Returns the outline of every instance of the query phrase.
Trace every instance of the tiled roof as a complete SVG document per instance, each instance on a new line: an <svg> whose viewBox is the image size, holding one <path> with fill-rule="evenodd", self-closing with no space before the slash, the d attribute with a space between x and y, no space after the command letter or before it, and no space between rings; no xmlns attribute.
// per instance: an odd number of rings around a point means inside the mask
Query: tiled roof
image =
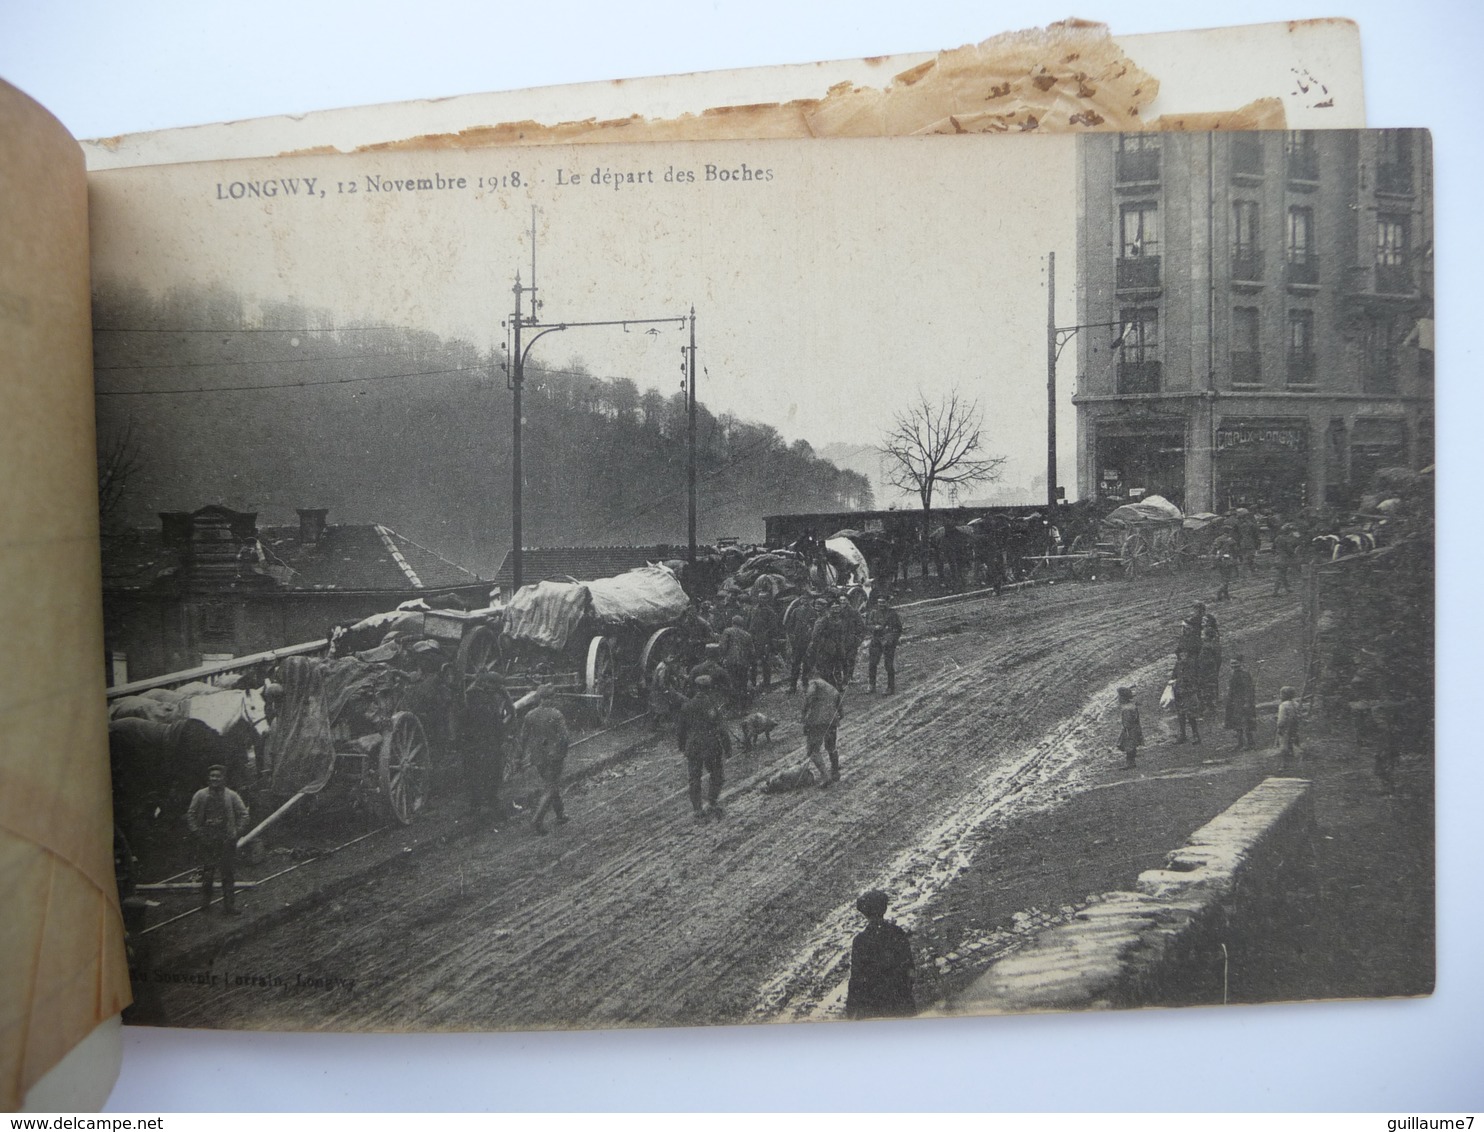
<svg viewBox="0 0 1484 1132"><path fill-rule="evenodd" d="M684 549L666 545L641 546L527 548L523 551L522 580L525 585L546 580L562 580L570 577L579 581L587 581L614 576L650 563L684 556ZM511 556L507 551L493 582L508 593L513 583L513 567Z"/></svg>
<svg viewBox="0 0 1484 1132"><path fill-rule="evenodd" d="M238 572L239 583L266 589L407 592L434 591L481 584L478 575L447 560L390 529L379 525L326 525L318 541L307 545L301 542L299 526L265 527L257 530L257 549L250 546ZM165 545L160 528L128 531L105 540L103 552L104 590L146 589L179 575L183 557L177 548Z"/></svg>

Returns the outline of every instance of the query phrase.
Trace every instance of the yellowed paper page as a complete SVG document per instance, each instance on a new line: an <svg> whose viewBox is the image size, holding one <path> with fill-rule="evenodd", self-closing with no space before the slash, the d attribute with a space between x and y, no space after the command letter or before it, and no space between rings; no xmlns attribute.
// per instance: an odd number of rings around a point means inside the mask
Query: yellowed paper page
<svg viewBox="0 0 1484 1132"><path fill-rule="evenodd" d="M6 407L0 426L0 608L7 662L0 666L0 890L5 906L0 928L0 1108L16 1109L26 1090L103 1020L117 1013L129 1000L120 915L110 857L109 780L102 700L100 585L97 532L86 187L81 150L58 122L24 95L0 82L0 367Z"/></svg>
<svg viewBox="0 0 1484 1132"><path fill-rule="evenodd" d="M1150 35L1113 36L1107 26L1071 20L1046 28L1000 34L979 43L940 52L539 88L333 110L127 135L84 142L90 169L307 152L347 152L406 144L457 147L595 142L889 135L906 133L1131 129L1153 120L1168 128L1359 128L1365 125L1358 25L1348 20L1314 20ZM1177 119L1187 114L1215 115L1195 126Z"/></svg>

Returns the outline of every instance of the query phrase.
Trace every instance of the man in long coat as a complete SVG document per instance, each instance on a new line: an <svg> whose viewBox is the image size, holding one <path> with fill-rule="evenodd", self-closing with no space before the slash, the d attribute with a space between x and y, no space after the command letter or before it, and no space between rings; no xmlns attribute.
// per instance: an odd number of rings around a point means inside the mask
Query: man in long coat
<svg viewBox="0 0 1484 1132"><path fill-rule="evenodd" d="M523 729L526 756L531 766L535 769L545 788L543 796L535 815L535 832L542 835L546 832L544 825L546 813L553 812L558 825L567 823L560 790L570 738L564 717L559 709L545 702L546 685L539 690L540 702L526 714Z"/></svg>
<svg viewBox="0 0 1484 1132"><path fill-rule="evenodd" d="M806 676L820 675L838 689L844 686L846 665L843 620L839 606L826 604L811 631L806 664Z"/></svg>
<svg viewBox="0 0 1484 1132"><path fill-rule="evenodd" d="M731 739L722 708L715 694L711 677L702 674L696 681L696 695L681 709L677 723L677 745L687 759L689 795L694 818L699 821L708 816L721 817L723 812L718 803L724 782L724 760L731 755ZM703 773L707 776L706 805L702 804L702 783Z"/></svg>
<svg viewBox="0 0 1484 1132"><path fill-rule="evenodd" d="M749 683L767 691L771 689L771 668L774 643L781 630L780 618L774 600L769 596L760 596L752 607L746 628L752 637L753 653L749 671Z"/></svg>
<svg viewBox="0 0 1484 1132"><path fill-rule="evenodd" d="M867 618L867 622L871 635L869 658L869 687L871 692L876 692L878 666L884 659L888 693L895 693L895 652L903 630L900 616L890 604L889 598L884 592L873 595Z"/></svg>
<svg viewBox="0 0 1484 1132"><path fill-rule="evenodd" d="M884 892L873 890L862 895L856 902L857 910L867 918L867 925L853 939L846 1006L847 1018L911 1017L916 1011L912 982L914 966L909 937L905 929L884 919L889 900Z"/></svg>
<svg viewBox="0 0 1484 1132"><path fill-rule="evenodd" d="M783 627L786 634L790 652L790 694L797 692L801 676L807 683L809 651L814 626L827 604L824 598L812 600L806 595L795 600L790 606L784 618Z"/></svg>

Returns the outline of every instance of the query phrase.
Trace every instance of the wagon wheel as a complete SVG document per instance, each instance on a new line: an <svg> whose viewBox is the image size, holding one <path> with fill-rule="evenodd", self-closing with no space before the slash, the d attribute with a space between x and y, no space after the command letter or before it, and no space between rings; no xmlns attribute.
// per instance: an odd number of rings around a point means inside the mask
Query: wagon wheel
<svg viewBox="0 0 1484 1132"><path fill-rule="evenodd" d="M393 817L401 824L409 824L426 803L430 760L428 743L422 725L415 714L401 710L393 716L381 746L379 760L379 777L381 793Z"/></svg>
<svg viewBox="0 0 1484 1132"><path fill-rule="evenodd" d="M1124 540L1120 549L1120 556L1126 580L1131 580L1148 571L1151 565L1151 554L1149 544L1141 534L1131 533Z"/></svg>
<svg viewBox="0 0 1484 1132"><path fill-rule="evenodd" d="M1095 579L1098 567L1097 561L1092 558L1071 557L1069 561L1069 572L1076 581L1086 581ZM1097 550L1095 543L1085 534L1079 534L1073 540L1067 552L1072 556L1093 554Z"/></svg>
<svg viewBox="0 0 1484 1132"><path fill-rule="evenodd" d="M463 636L458 649L456 663L460 679L459 692L460 706L477 676L486 672L498 672L500 668L499 638L489 625L476 625Z"/></svg>
<svg viewBox="0 0 1484 1132"><path fill-rule="evenodd" d="M642 689L652 690L655 671L661 662L672 661L678 654L681 647L680 632L674 627L663 627L652 633L642 647L639 663L639 673Z"/></svg>
<svg viewBox="0 0 1484 1132"><path fill-rule="evenodd" d="M1189 567L1193 568L1196 564L1197 548L1186 540L1183 530L1178 528L1169 535L1168 555L1173 571L1179 573Z"/></svg>
<svg viewBox="0 0 1484 1132"><path fill-rule="evenodd" d="M594 698L588 700L598 724L606 725L612 718L617 679L613 642L609 637L595 636L589 644L584 676L584 692Z"/></svg>

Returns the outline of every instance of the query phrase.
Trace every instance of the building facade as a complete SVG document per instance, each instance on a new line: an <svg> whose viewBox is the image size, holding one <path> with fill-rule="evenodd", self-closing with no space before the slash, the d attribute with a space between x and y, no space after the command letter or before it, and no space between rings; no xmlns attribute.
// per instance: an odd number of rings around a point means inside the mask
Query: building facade
<svg viewBox="0 0 1484 1132"><path fill-rule="evenodd" d="M1433 461L1432 264L1433 199L1430 137L1422 130L1091 135L1079 139L1078 182L1078 484L1080 497L1124 500L1160 493L1190 513L1267 506L1283 511L1352 504L1380 466L1427 466Z"/></svg>
<svg viewBox="0 0 1484 1132"><path fill-rule="evenodd" d="M396 608L403 602L452 592L470 609L487 604L490 585L479 576L380 524L329 524L326 509L300 509L298 525L259 527L257 515L214 505L191 512L162 512L159 527L126 531L105 540L103 550L105 664L110 686L324 638L332 626Z"/></svg>

